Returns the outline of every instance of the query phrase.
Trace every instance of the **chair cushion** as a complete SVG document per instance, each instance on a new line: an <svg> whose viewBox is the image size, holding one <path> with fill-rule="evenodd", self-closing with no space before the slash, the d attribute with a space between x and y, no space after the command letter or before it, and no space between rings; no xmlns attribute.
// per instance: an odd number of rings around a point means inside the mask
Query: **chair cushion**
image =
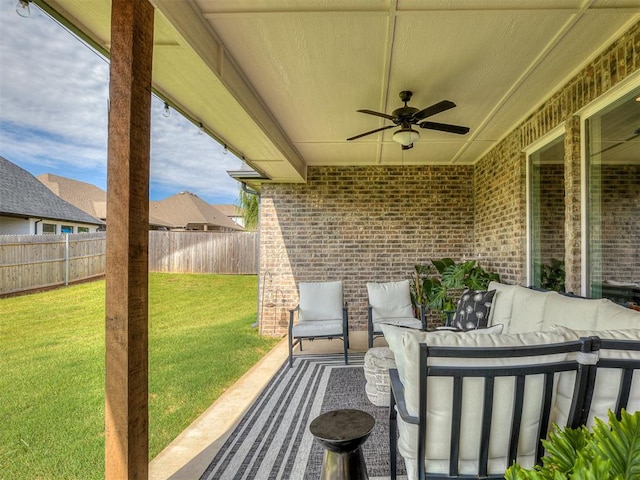
<svg viewBox="0 0 640 480"><path fill-rule="evenodd" d="M403 280L392 282L382 283L368 282L367 287L369 303L372 307L372 315L374 323L398 318L399 319L414 318L410 292L409 280Z"/></svg>
<svg viewBox="0 0 640 480"><path fill-rule="evenodd" d="M342 320L343 316L343 288L342 281L333 281L329 282L299 282L299 322L329 320Z"/></svg>
<svg viewBox="0 0 640 480"><path fill-rule="evenodd" d="M337 336L343 335L343 331L342 320L325 320L321 321L307 321L299 322L292 327L292 334L293 338L302 337Z"/></svg>
<svg viewBox="0 0 640 480"><path fill-rule="evenodd" d="M465 289L460 298L452 323L453 327L463 330L471 330L486 327L488 322L493 299L496 292L495 290L481 291L469 289Z"/></svg>

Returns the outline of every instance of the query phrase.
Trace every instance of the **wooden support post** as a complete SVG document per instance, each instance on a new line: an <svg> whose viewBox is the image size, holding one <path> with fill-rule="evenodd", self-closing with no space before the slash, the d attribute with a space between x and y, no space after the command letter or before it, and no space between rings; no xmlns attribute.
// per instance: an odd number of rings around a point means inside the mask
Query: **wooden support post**
<svg viewBox="0 0 640 480"><path fill-rule="evenodd" d="M106 268L106 329L105 478L115 480L148 479L148 237L151 83L153 40L153 6L146 0L112 0L111 28L110 106L108 136L107 241Z"/></svg>

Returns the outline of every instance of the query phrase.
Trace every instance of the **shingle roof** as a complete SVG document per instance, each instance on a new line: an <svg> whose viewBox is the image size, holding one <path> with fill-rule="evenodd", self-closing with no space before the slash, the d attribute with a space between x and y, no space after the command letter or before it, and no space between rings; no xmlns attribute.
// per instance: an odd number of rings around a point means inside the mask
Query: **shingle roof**
<svg viewBox="0 0 640 480"><path fill-rule="evenodd" d="M106 219L106 192L94 185L69 178L47 173L35 177L54 193L61 198L89 214L100 219Z"/></svg>
<svg viewBox="0 0 640 480"><path fill-rule="evenodd" d="M194 194L189 192L181 192L177 194L160 201L150 203L150 213L154 216L169 222L175 227L187 228L188 226L203 225L210 227L219 227L227 229L240 230L244 229L234 222L212 205L209 204Z"/></svg>
<svg viewBox="0 0 640 480"><path fill-rule="evenodd" d="M242 210L239 206L231 204L217 204L212 206L216 207L215 208L228 217L239 217L243 216Z"/></svg>
<svg viewBox="0 0 640 480"><path fill-rule="evenodd" d="M57 196L30 173L0 156L0 214L35 217L41 217L51 219L64 220L97 225L102 225L103 222Z"/></svg>

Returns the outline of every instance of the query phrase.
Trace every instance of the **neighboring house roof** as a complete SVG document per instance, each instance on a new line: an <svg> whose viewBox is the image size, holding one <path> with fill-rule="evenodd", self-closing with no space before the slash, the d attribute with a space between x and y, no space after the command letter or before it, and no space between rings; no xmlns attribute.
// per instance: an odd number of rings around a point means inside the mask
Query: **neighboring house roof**
<svg viewBox="0 0 640 480"><path fill-rule="evenodd" d="M89 214L102 220L106 219L107 206L106 196L106 192L95 185L48 173L35 177L40 181L54 193L61 198Z"/></svg>
<svg viewBox="0 0 640 480"><path fill-rule="evenodd" d="M164 200L157 202L150 202L149 224L153 226L170 228L175 227L185 228L194 224L232 228L238 225L231 226L224 222L220 214L229 217L229 212L233 212L233 216L241 216L240 209L234 205L220 205L225 208L224 212L198 198L194 193L182 192L196 199L190 202L197 208L185 208L181 202ZM94 185L69 178L47 173L35 177L56 195L94 217L106 220L107 212L107 192ZM154 204L160 204L160 208L154 208ZM185 212L189 212L190 217L184 216ZM212 207L216 211L211 211Z"/></svg>
<svg viewBox="0 0 640 480"><path fill-rule="evenodd" d="M242 209L236 205L230 204L217 204L213 206L225 215L230 218L235 217L242 217L243 213Z"/></svg>
<svg viewBox="0 0 640 480"><path fill-rule="evenodd" d="M38 217L98 225L105 223L92 216L56 195L31 174L25 170L0 156L0 214L28 217Z"/></svg>
<svg viewBox="0 0 640 480"><path fill-rule="evenodd" d="M149 224L150 226L172 228L174 225L170 222L156 216L150 210L149 217ZM150 202L150 209L153 203L154 202Z"/></svg>
<svg viewBox="0 0 640 480"><path fill-rule="evenodd" d="M207 226L207 228L220 228L238 230L243 230L240 226L230 219L217 208L201 199L195 194L188 192L181 192L177 194L160 201L155 202L151 202L150 211L153 216L171 223L173 227L184 228L191 228L195 226Z"/></svg>

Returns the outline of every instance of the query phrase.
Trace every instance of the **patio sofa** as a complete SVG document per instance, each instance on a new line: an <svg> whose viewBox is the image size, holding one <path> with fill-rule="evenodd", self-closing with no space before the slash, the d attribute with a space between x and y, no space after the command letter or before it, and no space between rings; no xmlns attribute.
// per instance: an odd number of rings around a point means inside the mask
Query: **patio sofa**
<svg viewBox="0 0 640 480"><path fill-rule="evenodd" d="M387 357L392 390L390 401L390 426L392 479L395 475L396 450L404 456L409 480L434 475L440 478L501 478L506 468L515 460L525 467L534 465L541 458L540 439L545 437L553 424L564 426L592 425L594 417L605 418L609 409L618 413L622 407L631 412L640 410L640 313L606 300L585 299L492 282L488 289L496 290L488 325L503 333L475 331L455 333L445 331L425 332L384 324L383 329L392 357ZM368 352L367 357L381 358L380 352ZM396 427L400 439L395 445Z"/></svg>

